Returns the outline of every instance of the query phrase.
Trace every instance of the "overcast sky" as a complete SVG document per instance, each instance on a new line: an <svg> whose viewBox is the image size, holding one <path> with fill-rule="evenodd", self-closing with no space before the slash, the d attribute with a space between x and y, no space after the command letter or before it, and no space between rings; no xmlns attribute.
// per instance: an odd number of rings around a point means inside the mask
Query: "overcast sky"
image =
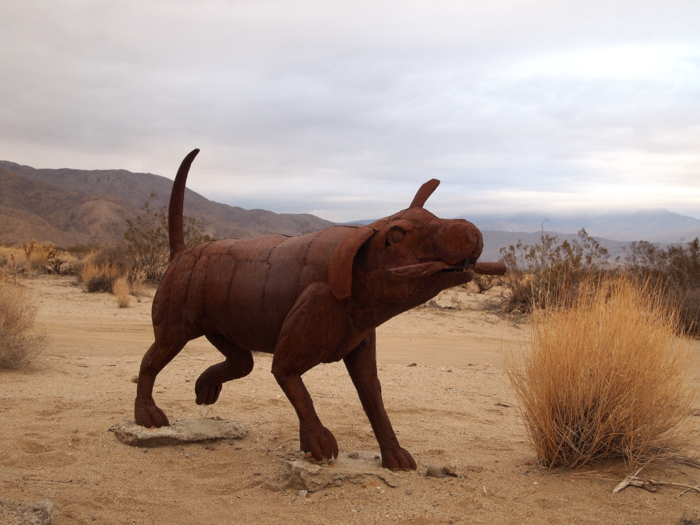
<svg viewBox="0 0 700 525"><path fill-rule="evenodd" d="M420 184L433 177L443 182L425 207L442 216L528 211L663 208L700 218L700 0L428 1L197 0L43 1L0 0L0 158L39 168L124 169L154 173L172 178L182 157L196 146L202 150L190 174L189 187L211 199L248 208L264 208L279 212L308 212L336 221L380 217L406 207Z"/></svg>

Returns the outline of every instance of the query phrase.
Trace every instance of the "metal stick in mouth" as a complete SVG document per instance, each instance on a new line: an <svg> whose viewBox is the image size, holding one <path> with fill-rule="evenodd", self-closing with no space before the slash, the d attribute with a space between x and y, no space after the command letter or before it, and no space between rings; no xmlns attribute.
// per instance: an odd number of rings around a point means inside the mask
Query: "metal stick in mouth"
<svg viewBox="0 0 700 525"><path fill-rule="evenodd" d="M496 262L478 262L474 266L473 270L476 274L483 275L503 275L507 272L507 268L504 263Z"/></svg>

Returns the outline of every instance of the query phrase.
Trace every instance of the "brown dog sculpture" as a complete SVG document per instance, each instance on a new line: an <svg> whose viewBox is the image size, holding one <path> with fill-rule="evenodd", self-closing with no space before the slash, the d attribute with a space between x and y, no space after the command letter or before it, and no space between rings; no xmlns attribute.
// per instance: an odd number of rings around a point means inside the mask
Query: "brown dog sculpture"
<svg viewBox="0 0 700 525"><path fill-rule="evenodd" d="M304 373L319 364L343 360L380 446L383 466L392 470L417 468L413 457L399 445L384 407L376 367L376 327L391 318L429 300L442 290L471 281L475 273L503 274L506 267L498 263L476 263L484 245L480 230L465 220L441 220L422 207L439 183L435 178L422 186L408 209L363 227L336 226L296 237L269 235L247 240L219 240L185 249L183 230L183 203L186 179L191 164L199 150L194 150L183 160L173 185L169 208L169 228L171 262L154 298L152 313L155 341L142 359L135 403L135 422L146 427L159 427L170 424L164 412L155 404L152 394L156 375L178 354L187 342L203 335L225 356L225 360L206 369L195 382L196 404L215 404L224 382L248 375L253 367L252 351L273 353L272 373L296 411L300 422L300 449L318 459L337 457L339 448L332 433L322 425L301 377Z"/></svg>

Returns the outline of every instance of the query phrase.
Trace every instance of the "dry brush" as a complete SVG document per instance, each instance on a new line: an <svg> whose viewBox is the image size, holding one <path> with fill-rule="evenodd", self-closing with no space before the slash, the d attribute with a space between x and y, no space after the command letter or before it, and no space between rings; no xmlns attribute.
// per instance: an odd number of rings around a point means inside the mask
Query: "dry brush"
<svg viewBox="0 0 700 525"><path fill-rule="evenodd" d="M686 376L691 358L688 345L678 334L679 317L677 310L670 309L658 289L638 284L629 279L620 277L607 280L586 294L581 294L567 307L535 310L532 316L532 348L519 360L511 358L507 365L508 373L520 402L523 420L539 461L543 466L578 468L600 459L622 458L631 465L638 465L657 457L672 454L682 446L685 438L683 423L688 419L695 393Z"/></svg>

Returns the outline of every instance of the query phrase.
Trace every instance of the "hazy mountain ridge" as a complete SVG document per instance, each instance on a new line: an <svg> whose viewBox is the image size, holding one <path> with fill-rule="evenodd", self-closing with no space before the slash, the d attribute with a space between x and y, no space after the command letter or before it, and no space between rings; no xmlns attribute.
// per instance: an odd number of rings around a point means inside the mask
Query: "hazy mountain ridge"
<svg viewBox="0 0 700 525"><path fill-rule="evenodd" d="M121 239L128 219L136 216L151 194L157 195L152 205L156 208L167 204L172 184L170 179L157 175L118 170L37 169L6 161L0 161L0 242L25 242L32 238L42 241L49 240L63 246L93 242L109 242ZM525 245L539 242L543 223L547 233L558 236L561 241L577 238L576 233L583 227L607 249L613 259L624 254L623 247L635 240L648 240L663 245L689 241L700 235L700 220L659 209L631 213L570 215L563 217L534 213L464 216L484 232L485 246L482 260L498 260L501 248L516 244L520 239ZM309 214L279 214L264 210L248 210L211 201L188 189L185 198L185 214L203 218L207 231L219 238L247 238L270 233L294 235L326 227L334 224Z"/></svg>
<svg viewBox="0 0 700 525"><path fill-rule="evenodd" d="M483 230L513 232L538 233L543 229L564 234L574 234L584 227L589 235L616 241L646 240L652 242L670 243L689 242L700 235L700 220L661 209L648 209L624 213L585 213L566 215L559 215L543 213L525 213L505 215L494 215L462 216Z"/></svg>
<svg viewBox="0 0 700 525"><path fill-rule="evenodd" d="M542 233L557 237L559 242L580 239L577 233L583 228L603 247L607 249L611 260L618 258L624 260L626 253L625 248L635 241L647 240L664 249L670 245L690 241L700 235L700 229L691 229L696 223L700 223L697 219L680 215L664 210L647 210L637 213L594 216L590 215L568 216L568 223L555 222L562 230L555 230L552 226L553 221L548 220L543 224L546 230L542 231L543 219L537 214L526 214L475 216L463 216L459 217L470 221L480 228L484 237L484 249L480 258L483 261L498 261L501 248L516 244L521 240L523 245L540 243ZM636 215L644 218L643 227L633 225L621 228L620 224L629 224ZM345 223L351 225L364 225L372 223L376 218ZM677 227L681 223L689 228L680 232L668 228ZM609 232L609 237L598 235L594 232L603 230ZM604 229L599 225L608 225ZM590 221L593 216L597 221Z"/></svg>
<svg viewBox="0 0 700 525"><path fill-rule="evenodd" d="M4 242L24 242L32 238L42 241L47 240L63 245L93 242L107 242L120 239L126 227L126 219L135 217L151 194L157 195L153 203L154 208L167 205L173 181L165 177L144 173L134 173L124 170L37 169L6 161L0 161L0 240ZM206 230L218 238L247 238L270 233L293 235L323 228L334 224L310 214L279 214L264 210L247 210L214 202L188 189L185 198L185 215L203 218Z"/></svg>

